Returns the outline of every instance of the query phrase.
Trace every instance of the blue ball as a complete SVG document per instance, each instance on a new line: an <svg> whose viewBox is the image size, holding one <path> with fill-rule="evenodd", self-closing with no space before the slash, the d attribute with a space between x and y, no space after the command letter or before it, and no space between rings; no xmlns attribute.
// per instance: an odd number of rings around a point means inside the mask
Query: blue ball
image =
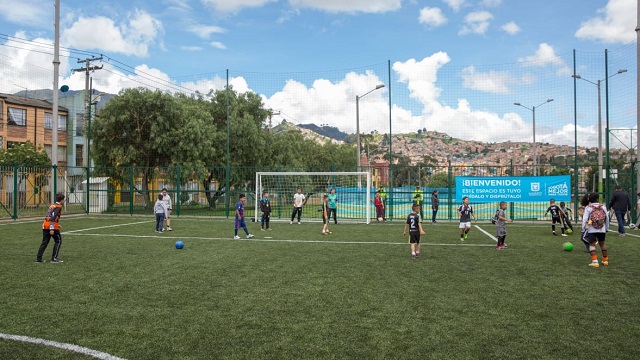
<svg viewBox="0 0 640 360"><path fill-rule="evenodd" d="M184 245L183 241L177 240L179 241L176 241L175 245L176 249L183 249Z"/></svg>

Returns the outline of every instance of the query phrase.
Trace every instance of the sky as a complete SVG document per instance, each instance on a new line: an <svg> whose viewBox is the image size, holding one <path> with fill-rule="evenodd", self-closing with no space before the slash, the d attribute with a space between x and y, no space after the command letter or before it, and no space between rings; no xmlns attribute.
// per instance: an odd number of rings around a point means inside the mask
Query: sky
<svg viewBox="0 0 640 360"><path fill-rule="evenodd" d="M84 73L71 71L84 65L77 61L102 54L104 70L92 72L94 87L104 92L117 93L124 88L144 85L154 89L188 92L225 88L227 68L235 90L259 92L267 108L279 114L273 121L287 120L296 123L328 124L355 133L355 98L384 83L386 87L368 94L360 103L361 132L388 132L390 91L393 133L423 128L445 132L455 137L485 141L530 141L532 137L532 107L553 97L555 101L538 110L538 141L574 144L573 91L571 52L575 49L589 55L636 45L637 0L323 0L121 0L99 1L61 0L60 38L61 50L60 82L75 90L85 89ZM54 0L0 1L0 93L51 87L52 47L54 36ZM579 106L577 129L580 146L596 143L595 87L579 80L578 93L589 102ZM629 85L636 73L634 58L624 75L626 98L619 99L620 127L635 127L631 114L635 112L635 82ZM577 67L585 79L601 80L604 74L598 61ZM631 141L623 130L621 146ZM530 109L513 106L518 101Z"/></svg>

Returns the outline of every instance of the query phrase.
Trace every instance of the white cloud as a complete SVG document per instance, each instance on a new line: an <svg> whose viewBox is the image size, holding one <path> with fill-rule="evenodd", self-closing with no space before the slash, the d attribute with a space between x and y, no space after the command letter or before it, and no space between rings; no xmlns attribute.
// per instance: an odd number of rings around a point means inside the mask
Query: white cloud
<svg viewBox="0 0 640 360"><path fill-rule="evenodd" d="M195 52L205 50L201 47L197 46L181 46L180 49L184 51L186 51Z"/></svg>
<svg viewBox="0 0 640 360"><path fill-rule="evenodd" d="M61 42L66 46L83 49L93 49L143 57L148 55L149 46L155 42L162 30L162 23L146 12L141 10L137 10L129 16L126 23L116 24L114 20L103 16L89 18L81 17L73 24L62 32Z"/></svg>
<svg viewBox="0 0 640 360"><path fill-rule="evenodd" d="M482 5L486 7L497 7L501 5L502 5L502 0L483 0L479 3Z"/></svg>
<svg viewBox="0 0 640 360"><path fill-rule="evenodd" d="M297 8L310 8L334 13L345 12L354 13L358 12L367 13L383 13L397 10L401 8L401 0L327 0L288 0L292 7Z"/></svg>
<svg viewBox="0 0 640 360"><path fill-rule="evenodd" d="M465 23L459 32L460 35L463 35L471 33L476 34L485 34L488 29L490 22L493 18L493 16L490 12L486 11L478 11L469 13L465 18Z"/></svg>
<svg viewBox="0 0 640 360"><path fill-rule="evenodd" d="M466 1L467 0L443 0L445 3L455 11L457 12L465 5Z"/></svg>
<svg viewBox="0 0 640 360"><path fill-rule="evenodd" d="M438 100L443 89L436 87L437 73L440 68L451 60L446 53L439 52L418 62L413 59L403 62L394 62L393 69L398 75L401 82L406 84L410 92L410 96L421 103L423 109L421 114L413 114L408 111L393 110L394 126L403 130L419 128L423 128L445 132L454 137L484 141L503 141L510 140L515 141L526 140L531 132L528 125L517 114L509 113L501 117L493 112L472 110L469 101L465 99L459 99L456 107L444 105Z"/></svg>
<svg viewBox="0 0 640 360"><path fill-rule="evenodd" d="M223 28L218 26L208 25L192 25L186 28L188 31L193 33L200 37L200 38L207 39L213 34L225 33L227 31Z"/></svg>
<svg viewBox="0 0 640 360"><path fill-rule="evenodd" d="M23 90L31 90L47 88L51 88L53 81L52 63L53 59L53 39L41 38L29 39L29 41L17 40L19 39L28 39L24 32L17 32L14 37L18 39L14 39L10 38L3 46L0 46L0 88L3 92L12 93ZM70 65L67 59L69 52L63 48L60 51L61 62L60 69L60 73L63 74L70 71ZM62 79L59 84L63 84Z"/></svg>
<svg viewBox="0 0 640 360"><path fill-rule="evenodd" d="M634 30L636 26L637 8L637 1L633 0L609 0L607 4L604 8L598 10L599 15L582 23L579 29L576 31L575 36L580 39L591 40L607 43L631 43L635 41L637 36Z"/></svg>
<svg viewBox="0 0 640 360"><path fill-rule="evenodd" d="M394 63L393 70L398 74L400 82L407 84L411 97L414 98L424 105L425 111L428 112L438 105L437 100L440 95L441 89L436 86L437 74L438 70L444 65L450 61L450 57L445 52L438 52L429 57L425 58L421 61L417 61L414 59L410 59L403 63L399 62Z"/></svg>
<svg viewBox="0 0 640 360"><path fill-rule="evenodd" d="M278 0L200 0L204 5L211 8L217 12L226 13L235 13L245 8L250 8L261 7L271 2L275 2Z"/></svg>
<svg viewBox="0 0 640 360"><path fill-rule="evenodd" d="M496 71L492 70L484 73L477 72L475 66L468 66L462 70L463 86L470 89L497 94L506 94L510 93L509 84L515 82L509 73L505 71Z"/></svg>
<svg viewBox="0 0 640 360"><path fill-rule="evenodd" d="M501 27L501 29L510 35L515 35L521 31L520 27L513 21L512 21L505 24Z"/></svg>
<svg viewBox="0 0 640 360"><path fill-rule="evenodd" d="M53 17L54 7L52 1L40 0L23 1L5 0L0 0L0 7L3 11L0 11L0 16L9 22L26 25L48 27L53 25Z"/></svg>
<svg viewBox="0 0 640 360"><path fill-rule="evenodd" d="M191 11L192 9L190 5L188 0L166 0L162 1L167 5L167 11L174 13L176 12L185 13Z"/></svg>
<svg viewBox="0 0 640 360"><path fill-rule="evenodd" d="M419 19L419 23L426 24L433 28L446 24L448 20L443 13L440 8L423 7L420 11Z"/></svg>
<svg viewBox="0 0 640 360"><path fill-rule="evenodd" d="M561 58L555 54L555 51L552 46L546 43L541 43L536 51L534 55L532 55L522 58L518 59L518 62L522 63L526 66L543 67L550 65L555 66L558 70L558 75L571 75L571 70Z"/></svg>
<svg viewBox="0 0 640 360"><path fill-rule="evenodd" d="M355 96L364 94L385 82L375 74L370 72L363 74L349 72L341 81L333 82L326 79L317 79L310 86L295 80L288 80L282 90L270 97L264 99L265 107L280 110L291 120L295 123L307 123L326 124L337 127L344 131L354 133L356 128L356 111ZM383 88L370 93L359 104L360 129L363 133L378 129L376 125L388 123L388 100L385 94L387 89Z"/></svg>
<svg viewBox="0 0 640 360"><path fill-rule="evenodd" d="M215 41L210 43L211 46L217 48L217 49L221 49L223 50L227 48L222 42Z"/></svg>

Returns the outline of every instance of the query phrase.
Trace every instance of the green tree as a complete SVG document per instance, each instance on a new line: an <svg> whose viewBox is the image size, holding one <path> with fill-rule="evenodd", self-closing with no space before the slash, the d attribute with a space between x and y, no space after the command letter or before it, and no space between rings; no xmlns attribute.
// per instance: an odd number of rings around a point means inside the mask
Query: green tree
<svg viewBox="0 0 640 360"><path fill-rule="evenodd" d="M100 120L92 127L91 136L93 143L91 155L97 166L113 166L119 169L126 167L138 167L142 177L142 188L146 207L150 206L150 202L148 185L153 178L155 168L176 165L204 165L206 159L216 157L215 138L215 127L206 119L210 118L201 99L184 96L174 96L164 92L137 88L123 90L109 101L101 112Z"/></svg>
<svg viewBox="0 0 640 360"><path fill-rule="evenodd" d="M17 164L23 166L49 166L52 164L49 157L41 147L36 148L32 142L26 142L12 147L6 150L0 148L0 163L9 164Z"/></svg>
<svg viewBox="0 0 640 360"><path fill-rule="evenodd" d="M431 178L429 182L429 187L436 188L447 188L449 185L449 177L448 173L444 172L434 174ZM455 176L452 176L451 185L451 186L455 186Z"/></svg>

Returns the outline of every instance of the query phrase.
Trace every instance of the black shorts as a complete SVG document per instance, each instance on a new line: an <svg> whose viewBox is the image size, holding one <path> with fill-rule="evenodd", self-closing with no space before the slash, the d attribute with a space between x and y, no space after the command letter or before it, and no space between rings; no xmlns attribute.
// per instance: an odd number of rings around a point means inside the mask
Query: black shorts
<svg viewBox="0 0 640 360"><path fill-rule="evenodd" d="M560 217L552 217L552 224L557 224L555 223L562 224L562 221Z"/></svg>
<svg viewBox="0 0 640 360"><path fill-rule="evenodd" d="M591 243L598 241L602 241L603 242L605 241L606 233L600 233L602 232L598 233L588 233L587 236L588 241Z"/></svg>
<svg viewBox="0 0 640 360"><path fill-rule="evenodd" d="M413 244L413 243L418 244L420 243L420 234L411 234L410 232L409 237L409 242Z"/></svg>

